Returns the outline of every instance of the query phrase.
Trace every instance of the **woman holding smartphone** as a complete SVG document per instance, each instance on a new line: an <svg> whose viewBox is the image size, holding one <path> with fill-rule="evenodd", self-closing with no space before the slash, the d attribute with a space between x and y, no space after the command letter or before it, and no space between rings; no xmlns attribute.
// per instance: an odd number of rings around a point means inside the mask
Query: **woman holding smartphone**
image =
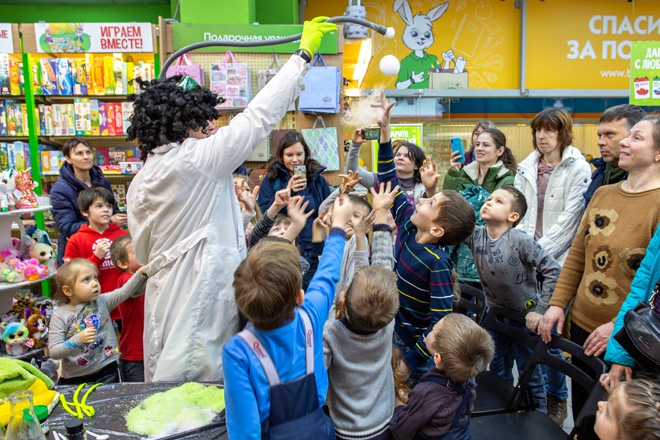
<svg viewBox="0 0 660 440"><path fill-rule="evenodd" d="M499 130L495 128L489 128L482 131L476 140L473 152L474 161L461 168L462 160L461 149L452 149L450 168L445 176L443 189L451 189L459 192L468 187L474 185L482 187L490 193L506 184L513 184L517 164L512 152L506 145L506 136Z"/></svg>
<svg viewBox="0 0 660 440"><path fill-rule="evenodd" d="M298 246L303 257L310 262L312 246L312 225L318 214L317 209L321 204L331 193L329 184L322 174L326 168L313 158L304 138L299 132L289 132L283 136L275 155L271 157L267 165L267 172L262 182L258 199L259 205L265 216L268 209L273 202L276 192L285 188L289 188L292 195L304 197L305 201L309 202L307 210L315 211L308 219L306 224L298 239ZM307 272L303 279L303 289L307 286L313 273ZM287 214L286 207L280 213Z"/></svg>
<svg viewBox="0 0 660 440"><path fill-rule="evenodd" d="M423 182L421 171L425 168L425 154L421 148L410 142L399 140L393 140L395 168L400 184L401 191L405 194L411 204L415 204L423 197L432 197L437 191L434 181L430 179L428 188ZM379 138L380 132L371 132L380 129L364 128L354 130L351 144L348 151L346 166L346 174L350 171L356 172L361 179L361 184L368 189L373 187L377 189L380 185L377 174L369 171L359 166L359 151L362 144L367 140L375 140ZM428 165L432 165L429 157Z"/></svg>

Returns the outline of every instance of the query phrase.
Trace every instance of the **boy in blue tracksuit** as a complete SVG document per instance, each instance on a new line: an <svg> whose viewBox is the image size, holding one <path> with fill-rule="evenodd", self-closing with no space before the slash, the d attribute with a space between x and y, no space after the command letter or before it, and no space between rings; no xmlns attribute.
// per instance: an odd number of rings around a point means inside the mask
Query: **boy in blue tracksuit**
<svg viewBox="0 0 660 440"><path fill-rule="evenodd" d="M334 438L334 427L323 411L328 385L327 373L324 364L322 330L333 301L345 244L345 225L352 217L353 209L347 198L341 197L335 202L331 227L318 269L306 292L301 289L302 280L298 250L288 243L262 242L255 246L235 272L234 283L236 301L240 311L252 322L252 327L231 338L223 349L227 427L230 439L261 439L263 434L269 438L324 439Z"/></svg>

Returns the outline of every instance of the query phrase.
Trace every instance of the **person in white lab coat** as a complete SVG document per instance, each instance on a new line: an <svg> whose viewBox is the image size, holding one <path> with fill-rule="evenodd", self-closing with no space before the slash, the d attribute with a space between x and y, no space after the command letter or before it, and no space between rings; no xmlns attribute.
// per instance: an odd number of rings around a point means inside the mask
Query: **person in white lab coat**
<svg viewBox="0 0 660 440"><path fill-rule="evenodd" d="M136 99L128 137L139 141L145 165L132 181L127 195L129 228L133 237L136 258L139 264L156 261L161 270L148 281L145 299L144 358L146 381L219 381L223 379L221 356L223 344L238 331L238 312L232 287L234 271L247 253L241 213L234 191L232 173L279 123L301 91L309 62L316 52L324 35L337 29L335 24L324 23L325 17L319 17L304 24L300 48L243 112L234 117L228 125L209 136L208 123L219 116L216 106L218 99L214 93L178 77L152 81L146 84Z"/></svg>

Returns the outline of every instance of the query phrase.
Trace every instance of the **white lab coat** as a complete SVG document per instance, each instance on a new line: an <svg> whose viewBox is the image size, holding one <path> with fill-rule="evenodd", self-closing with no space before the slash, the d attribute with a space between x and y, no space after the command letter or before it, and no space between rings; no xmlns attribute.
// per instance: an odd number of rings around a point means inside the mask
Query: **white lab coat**
<svg viewBox="0 0 660 440"><path fill-rule="evenodd" d="M137 261L141 264L156 261L162 269L148 280L145 298L144 355L145 381L218 381L223 379L221 355L222 347L238 330L238 313L232 286L234 271L246 254L246 244L241 211L234 192L232 173L269 134L284 116L303 88L303 77L309 67L299 56L292 56L282 69L253 100L247 108L209 138L202 140L188 139L181 144L165 145L157 148L131 183L127 196L128 208L128 223L133 239Z"/></svg>
<svg viewBox="0 0 660 440"><path fill-rule="evenodd" d="M591 180L591 168L579 150L569 145L563 152L561 161L555 168L550 177L545 194L543 216L543 235L537 242L562 265L575 235L584 210L584 204L583 195L588 187ZM539 152L535 150L520 163L515 178L514 184L525 196L528 206L527 212L517 227L533 237L535 233L538 207L538 193L537 189L538 165L540 158Z"/></svg>

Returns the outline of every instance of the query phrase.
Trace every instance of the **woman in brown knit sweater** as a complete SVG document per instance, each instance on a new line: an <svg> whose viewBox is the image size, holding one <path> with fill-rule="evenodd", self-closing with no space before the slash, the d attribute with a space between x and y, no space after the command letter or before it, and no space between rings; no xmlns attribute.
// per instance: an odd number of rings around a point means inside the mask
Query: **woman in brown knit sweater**
<svg viewBox="0 0 660 440"><path fill-rule="evenodd" d="M630 286L660 219L660 122L659 116L647 116L634 126L629 137L621 141L621 153L619 166L629 172L628 180L599 188L586 209L559 278L547 311L539 327L539 332L546 342L550 340L553 327L557 324L557 331L561 334L563 327L565 310L573 300L570 310L570 340L585 346L586 355L602 356L612 332L614 320L629 291ZM573 385L573 414L578 414L586 399L586 393L578 386Z"/></svg>

